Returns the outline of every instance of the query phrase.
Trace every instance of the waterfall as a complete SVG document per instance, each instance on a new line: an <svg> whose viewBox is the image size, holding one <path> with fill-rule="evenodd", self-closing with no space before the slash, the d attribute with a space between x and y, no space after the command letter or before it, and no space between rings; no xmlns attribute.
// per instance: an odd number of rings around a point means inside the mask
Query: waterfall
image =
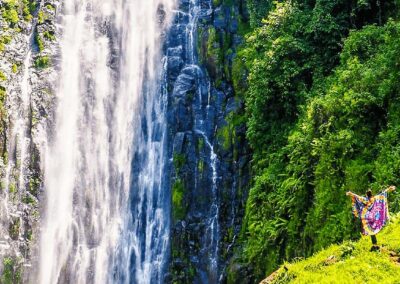
<svg viewBox="0 0 400 284"><path fill-rule="evenodd" d="M44 171L45 198L40 245L40 260L39 283L161 283L166 263L169 227L169 200L163 175L165 155L164 146L166 142L164 109L166 102L165 77L165 61L162 50L164 35L170 24L175 3L171 0L64 0L60 25L62 37L60 42L61 58L56 96L57 100L56 120L45 148Z"/></svg>
<svg viewBox="0 0 400 284"><path fill-rule="evenodd" d="M30 77L32 54L31 49L25 46L29 46L33 39L32 29L30 29L28 34L22 36L22 40L24 59L21 66L23 70L16 77L17 83L11 87L7 99L7 110L10 123L7 135L8 139L7 144L7 151L8 155L5 161L5 166L4 179L0 196L0 253L5 254L12 254L21 255L18 251L18 246L25 247L25 245L22 241L11 245L10 240L19 241L20 234L24 228L20 221L28 209L26 205L22 204L22 200L28 197L35 199L28 191L28 179L31 173L30 169L31 147L30 121L31 117L30 102L31 86ZM15 225L15 231L11 234L9 228L10 224Z"/></svg>
<svg viewBox="0 0 400 284"><path fill-rule="evenodd" d="M215 135L213 127L214 123L213 118L209 113L211 100L211 83L210 79L200 67L197 55L197 28L199 17L208 14L212 9L211 1L207 0L203 1L199 0L190 0L189 11L189 22L187 26L187 47L189 67L195 69L198 100L194 107L195 114L194 131L199 135L199 139L203 139L208 149L208 160L211 170L211 179L210 190L211 202L206 214L206 218L204 222L206 226L205 234L202 238L202 250L204 254L202 257L206 259L207 266L204 271L200 271L200 278L203 283L217 283L219 278L218 260L220 232L219 219L219 197L217 185L218 171L218 159L214 149L212 138ZM196 185L200 184L196 180Z"/></svg>

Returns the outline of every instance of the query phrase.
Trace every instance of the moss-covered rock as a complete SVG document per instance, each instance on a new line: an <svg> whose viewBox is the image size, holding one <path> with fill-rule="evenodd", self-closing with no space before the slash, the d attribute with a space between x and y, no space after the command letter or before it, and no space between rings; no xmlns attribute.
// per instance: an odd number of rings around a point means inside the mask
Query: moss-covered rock
<svg viewBox="0 0 400 284"><path fill-rule="evenodd" d="M22 283L22 269L21 265L17 260L17 259L10 257L4 257L2 265L3 269L1 273L1 280L0 282L3 284L18 284Z"/></svg>
<svg viewBox="0 0 400 284"><path fill-rule="evenodd" d="M180 220L184 218L186 214L187 209L186 211L187 203L186 205L184 201L185 193L185 188L182 180L178 178L179 179L176 179L172 187L172 211L173 219L176 220Z"/></svg>

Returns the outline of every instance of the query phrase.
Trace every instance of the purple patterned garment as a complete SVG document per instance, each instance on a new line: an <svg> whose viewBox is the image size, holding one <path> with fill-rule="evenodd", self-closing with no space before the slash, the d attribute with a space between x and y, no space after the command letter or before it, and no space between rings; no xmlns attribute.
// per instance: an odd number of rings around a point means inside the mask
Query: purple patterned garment
<svg viewBox="0 0 400 284"><path fill-rule="evenodd" d="M356 217L360 218L364 235L374 235L378 233L386 224L389 219L388 209L387 194L385 191L369 199L366 197L356 196L356 195L352 197L353 213Z"/></svg>

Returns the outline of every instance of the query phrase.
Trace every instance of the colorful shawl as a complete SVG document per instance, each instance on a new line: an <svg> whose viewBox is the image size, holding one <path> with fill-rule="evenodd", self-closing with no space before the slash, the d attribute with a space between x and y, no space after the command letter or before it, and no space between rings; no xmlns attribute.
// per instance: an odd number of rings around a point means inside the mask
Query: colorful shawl
<svg viewBox="0 0 400 284"><path fill-rule="evenodd" d="M355 217L360 218L364 235L374 235L378 233L383 227L389 219L388 209L387 194L385 191L369 199L367 197L363 197L355 195L352 198L353 213Z"/></svg>

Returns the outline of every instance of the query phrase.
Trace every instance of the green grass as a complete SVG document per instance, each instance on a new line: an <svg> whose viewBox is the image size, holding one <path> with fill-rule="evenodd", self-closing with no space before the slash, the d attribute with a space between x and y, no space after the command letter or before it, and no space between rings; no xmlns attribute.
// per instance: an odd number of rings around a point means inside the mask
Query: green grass
<svg viewBox="0 0 400 284"><path fill-rule="evenodd" d="M358 241L354 242L350 241L346 241L340 245L333 245L309 258L295 261L291 263L285 263L276 273L271 283L277 284L286 283L338 283L342 284L351 283L400 283L400 215L397 215L385 229L377 235L378 243L381 247L380 251L374 252L370 252L371 244L370 237L363 237Z"/></svg>

